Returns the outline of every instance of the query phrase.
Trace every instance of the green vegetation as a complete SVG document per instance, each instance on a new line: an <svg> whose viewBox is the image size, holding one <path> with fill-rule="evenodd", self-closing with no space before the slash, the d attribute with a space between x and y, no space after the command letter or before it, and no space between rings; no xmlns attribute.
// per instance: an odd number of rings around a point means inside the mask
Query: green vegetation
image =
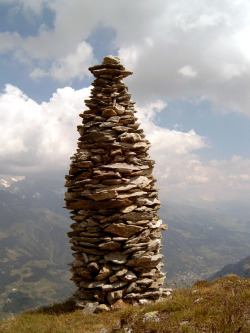
<svg viewBox="0 0 250 333"><path fill-rule="evenodd" d="M250 303L250 279L240 278L234 275L218 279L212 282L200 281L196 282L192 287L179 289L174 290L171 296L160 302L152 302L152 304L136 306L129 305L122 309L108 312L103 312L96 314L84 314L81 309L76 309L74 304L71 300L49 307L45 307L35 311L24 313L15 318L0 323L0 331L4 333L23 333L27 332L52 333L89 333L93 332L118 333L127 332L140 333L195 332L225 332L229 333L234 332L240 332L245 333L249 332L250 326L250 315L249 311Z"/></svg>

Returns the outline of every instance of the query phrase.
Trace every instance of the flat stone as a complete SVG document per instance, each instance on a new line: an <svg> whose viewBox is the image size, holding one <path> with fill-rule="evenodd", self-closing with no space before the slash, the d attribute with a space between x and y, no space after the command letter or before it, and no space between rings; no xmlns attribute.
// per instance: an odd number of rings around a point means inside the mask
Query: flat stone
<svg viewBox="0 0 250 333"><path fill-rule="evenodd" d="M122 281L118 281L120 282L116 282L112 284L108 284L102 285L102 290L105 291L112 291L116 289L119 289L127 285L127 283Z"/></svg>
<svg viewBox="0 0 250 333"><path fill-rule="evenodd" d="M108 305L104 304L99 304L96 308L94 312L95 313L105 312L109 312L110 311L110 307Z"/></svg>
<svg viewBox="0 0 250 333"><path fill-rule="evenodd" d="M128 206L119 210L123 213L128 213L136 209L137 207L137 205L132 205Z"/></svg>
<svg viewBox="0 0 250 333"><path fill-rule="evenodd" d="M117 114L117 112L112 108L107 108L102 112L102 116L106 118L110 118L110 117L118 115Z"/></svg>
<svg viewBox="0 0 250 333"><path fill-rule="evenodd" d="M138 285L134 282L130 283L130 284L127 289L126 291L127 293L131 293L137 286Z"/></svg>
<svg viewBox="0 0 250 333"><path fill-rule="evenodd" d="M123 163L115 163L106 165L102 166L106 169L109 169L117 171L123 173L131 173L133 171L141 170L146 169L149 167L147 166L139 166L131 164Z"/></svg>
<svg viewBox="0 0 250 333"><path fill-rule="evenodd" d="M110 261L116 264L123 264L125 263L127 259L127 255L125 255L119 252L113 252L109 253L105 255L104 254L104 259L108 262Z"/></svg>
<svg viewBox="0 0 250 333"><path fill-rule="evenodd" d="M137 276L131 271L128 271L126 275L121 277L121 280L124 281L129 282L133 282L137 280Z"/></svg>
<svg viewBox="0 0 250 333"><path fill-rule="evenodd" d="M121 105L116 103L116 104L113 105L114 110L115 110L118 115L123 115L125 112L125 107Z"/></svg>
<svg viewBox="0 0 250 333"><path fill-rule="evenodd" d="M115 275L114 275L110 277L109 280L111 283L115 283L114 282L118 281L118 277Z"/></svg>
<svg viewBox="0 0 250 333"><path fill-rule="evenodd" d="M127 261L126 265L128 266L135 267L152 267L152 268L156 266L160 262L163 257L163 255L159 254L151 256L143 256L139 258L135 258Z"/></svg>
<svg viewBox="0 0 250 333"><path fill-rule="evenodd" d="M153 279L145 278L143 279L138 279L136 282L137 284L142 285L148 286L152 284L154 281Z"/></svg>
<svg viewBox="0 0 250 333"><path fill-rule="evenodd" d="M159 322L160 320L159 316L158 315L159 312L157 311L150 311L152 312L147 312L149 313L144 314L143 318L143 322Z"/></svg>
<svg viewBox="0 0 250 333"><path fill-rule="evenodd" d="M164 292L160 289L161 290L145 292L141 294L142 293L130 293L124 296L125 299L139 299L152 298L156 299L162 296L162 292Z"/></svg>
<svg viewBox="0 0 250 333"><path fill-rule="evenodd" d="M107 120L110 122L119 123L120 117L118 116L112 116Z"/></svg>
<svg viewBox="0 0 250 333"><path fill-rule="evenodd" d="M87 303L82 311L84 313L94 313L96 309L99 304L98 302L92 302L94 303L88 302L90 303Z"/></svg>
<svg viewBox="0 0 250 333"><path fill-rule="evenodd" d="M113 274L113 271L109 266L105 265L99 272L99 274L94 278L98 281L104 280L108 278L109 276Z"/></svg>
<svg viewBox="0 0 250 333"><path fill-rule="evenodd" d="M152 179L147 178L149 177L143 176L140 176L136 177L132 177L130 181L131 181L132 184L136 184L138 188L144 188L149 185L152 181Z"/></svg>
<svg viewBox="0 0 250 333"><path fill-rule="evenodd" d="M120 278L126 275L128 271L128 269L124 268L123 269L118 271L116 274L117 277Z"/></svg>
<svg viewBox="0 0 250 333"><path fill-rule="evenodd" d="M96 262L93 262L89 263L87 267L88 267L89 271L95 273L99 272L100 269L97 263Z"/></svg>
<svg viewBox="0 0 250 333"><path fill-rule="evenodd" d="M127 213L123 215L122 214L120 218L126 220L132 221L147 220L151 220L153 216L152 215L152 214L144 212L131 212Z"/></svg>
<svg viewBox="0 0 250 333"><path fill-rule="evenodd" d="M110 304L112 304L115 300L120 299L123 297L123 292L122 290L118 290L116 291L110 292L107 297Z"/></svg>
<svg viewBox="0 0 250 333"><path fill-rule="evenodd" d="M109 241L111 242L103 243L99 244L99 248L103 250L107 250L114 251L119 250L121 248L121 244L118 243L113 241Z"/></svg>
<svg viewBox="0 0 250 333"><path fill-rule="evenodd" d="M140 232L143 228L143 227L132 225L127 225L123 223L118 223L116 224L112 224L105 229L104 228L104 232L106 232L114 234L118 236L129 237L133 235L138 232Z"/></svg>
<svg viewBox="0 0 250 333"><path fill-rule="evenodd" d="M86 279L92 280L91 279L93 278L89 270L87 269L81 268L77 268L76 271L77 274L85 278Z"/></svg>
<svg viewBox="0 0 250 333"><path fill-rule="evenodd" d="M139 134L135 133L124 133L119 136L120 141L125 142L140 142L141 140L141 136Z"/></svg>
<svg viewBox="0 0 250 333"><path fill-rule="evenodd" d="M86 196L96 201L101 201L115 198L117 195L117 191L113 190L98 190L91 194L87 194Z"/></svg>
<svg viewBox="0 0 250 333"><path fill-rule="evenodd" d="M84 281L80 282L80 287L90 289L101 288L103 285L103 281L87 282Z"/></svg>
<svg viewBox="0 0 250 333"><path fill-rule="evenodd" d="M127 305L122 299L119 299L117 300L113 303L111 307L113 308L111 309L117 310L125 308Z"/></svg>
<svg viewBox="0 0 250 333"><path fill-rule="evenodd" d="M116 126L115 129L117 132L125 132L129 130L127 127L123 126Z"/></svg>
<svg viewBox="0 0 250 333"><path fill-rule="evenodd" d="M120 58L116 56L110 56L112 55L108 56L107 56L103 58L102 64L119 64L121 59Z"/></svg>

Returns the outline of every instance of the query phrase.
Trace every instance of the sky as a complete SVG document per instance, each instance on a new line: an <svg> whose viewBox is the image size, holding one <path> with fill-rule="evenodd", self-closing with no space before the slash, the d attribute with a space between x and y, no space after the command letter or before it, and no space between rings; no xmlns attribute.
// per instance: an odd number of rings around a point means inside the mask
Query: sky
<svg viewBox="0 0 250 333"><path fill-rule="evenodd" d="M238 203L249 205L250 191L250 95L249 91L250 71L250 2L245 0L78 0L0 0L0 177L14 176L61 177L68 172L70 157L76 150L78 134L75 127L81 123L79 115L85 108L84 101L89 95L93 78L87 67L101 63L103 57L109 55L119 56L126 69L135 73L124 80L135 103L141 125L151 143L150 155L156 162L154 172L162 201L176 201L195 205L216 207L221 203Z"/></svg>

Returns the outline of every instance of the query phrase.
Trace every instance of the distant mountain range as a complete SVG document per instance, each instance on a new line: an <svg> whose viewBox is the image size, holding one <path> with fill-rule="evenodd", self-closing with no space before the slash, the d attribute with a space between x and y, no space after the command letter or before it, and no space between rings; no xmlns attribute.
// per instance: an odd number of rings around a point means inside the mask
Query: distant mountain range
<svg viewBox="0 0 250 333"><path fill-rule="evenodd" d="M64 190L63 185L55 180L29 178L20 180L1 179L0 184L0 314L17 313L30 307L38 306L60 300L72 294L75 287L71 281L68 264L72 261L71 252L66 234L70 229L71 222L67 211L63 209L64 203ZM246 219L224 216L201 209L171 203L163 204L159 214L163 220L169 227L168 231L164 232L162 241L165 267L167 274L167 284L173 285L189 284L198 280L207 278L226 265L236 262L250 254L250 219Z"/></svg>
<svg viewBox="0 0 250 333"><path fill-rule="evenodd" d="M207 279L209 281L211 281L217 278L223 277L228 275L230 274L234 274L240 277L250 278L250 256L249 256L245 258L235 263L236 264L231 264L227 265L217 272Z"/></svg>

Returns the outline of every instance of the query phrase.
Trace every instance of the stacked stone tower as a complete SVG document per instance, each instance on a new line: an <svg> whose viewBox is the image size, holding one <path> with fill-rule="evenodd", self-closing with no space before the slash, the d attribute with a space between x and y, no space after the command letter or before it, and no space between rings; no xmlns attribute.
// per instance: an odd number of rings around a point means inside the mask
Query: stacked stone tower
<svg viewBox="0 0 250 333"><path fill-rule="evenodd" d="M70 227L74 230L67 234L71 239L74 261L71 265L72 279L78 288L75 294L77 301L85 304L89 302L97 302L111 305L120 299L127 301L146 299L158 299L164 292L162 286L164 279L164 275L161 271L161 260L163 256L159 252L161 245L161 230L166 230L157 214L160 204L157 191L154 186L155 180L152 175L154 162L150 159L147 152L150 146L138 124L135 114L134 105L122 80L132 73L125 70L118 57L104 57L102 64L88 68L95 77L91 96L85 103L88 109L80 115L83 119L82 124L78 128L80 135L76 154L72 157L72 161L65 185L68 189L65 195L66 208L71 210L71 217L74 222Z"/></svg>

